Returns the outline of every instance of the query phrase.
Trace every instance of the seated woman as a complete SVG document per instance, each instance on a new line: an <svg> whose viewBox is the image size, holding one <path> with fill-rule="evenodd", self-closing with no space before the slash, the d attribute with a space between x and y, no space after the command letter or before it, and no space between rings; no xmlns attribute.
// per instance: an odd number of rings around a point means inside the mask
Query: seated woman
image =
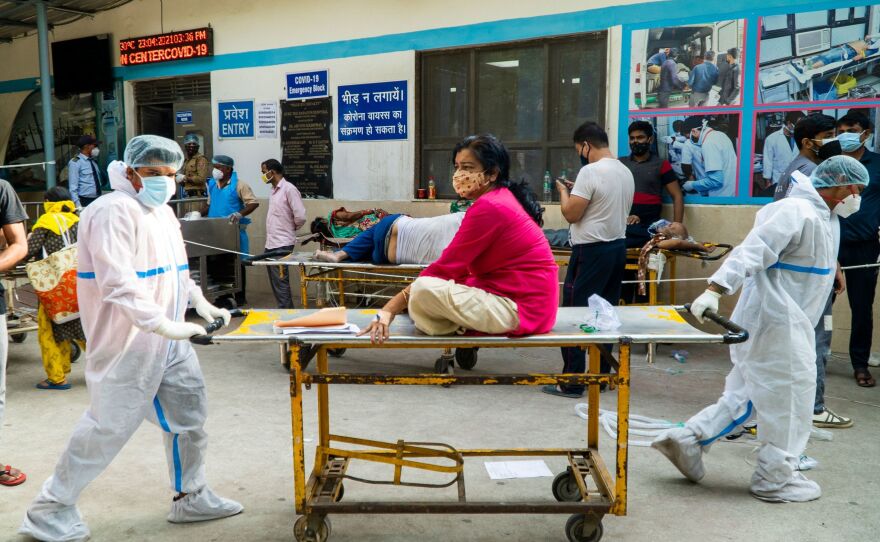
<svg viewBox="0 0 880 542"><path fill-rule="evenodd" d="M317 250L314 255L317 260L337 263L348 260L356 262L367 261L377 265L388 264L428 264L437 260L456 234L466 213L460 212L435 217L415 218L400 214L387 215L375 225L358 235L340 250L335 252Z"/></svg>
<svg viewBox="0 0 880 542"><path fill-rule="evenodd" d="M71 388L71 384L67 381L67 374L71 372L72 343L77 342L81 350L85 350L85 338L79 317L63 323L54 323L42 304L38 310L38 339L47 378L36 385L37 389L52 390L66 390ZM28 251L25 261L32 259L41 259L62 249L69 243L76 243L79 217L74 213L75 206L68 190L62 187L53 187L46 192L44 205L45 211L36 222L28 239Z"/></svg>
<svg viewBox="0 0 880 542"><path fill-rule="evenodd" d="M422 272L419 278L389 301L361 334L369 334L373 343L381 343L388 338L390 325L395 316L407 309L417 328L428 335L442 335L472 331L490 334L526 335L549 332L554 325L558 304L558 269L548 243L541 230L543 209L526 183L512 183L509 178L510 158L505 146L491 134L467 137L455 147L453 154L455 170L452 181L455 191L462 197L474 200L451 243L436 261Z"/></svg>

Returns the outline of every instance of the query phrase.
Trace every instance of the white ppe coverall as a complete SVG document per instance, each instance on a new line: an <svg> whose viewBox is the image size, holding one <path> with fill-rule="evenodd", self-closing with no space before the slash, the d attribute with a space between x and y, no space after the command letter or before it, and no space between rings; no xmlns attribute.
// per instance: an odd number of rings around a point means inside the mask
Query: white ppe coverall
<svg viewBox="0 0 880 542"><path fill-rule="evenodd" d="M208 437L202 428L206 417L206 389L196 354L188 341L172 341L153 332L164 320L183 321L191 290L198 288L190 278L179 222L167 204L148 210L134 198L136 192L127 179L111 173L111 185L115 191L96 200L81 215L78 244L78 298L83 328L89 340L85 372L91 403L77 423L65 451L26 514L20 532L45 541L83 540L90 534L75 505L82 490L105 469L146 418L163 430L172 490L200 496L202 508L227 508L228 513L207 517L172 517L182 500L173 503L169 521L190 521L220 517L241 511L241 505L216 497L206 485L204 460Z"/></svg>
<svg viewBox="0 0 880 542"><path fill-rule="evenodd" d="M709 280L733 293L742 287L742 293L731 318L749 330L749 341L729 347L733 368L727 376L724 393L717 403L706 408L686 422L686 429L692 430L704 450L715 441L757 416L758 439L761 443L756 470L752 477L751 490L758 497L798 490L799 482L808 482L797 473L798 482L793 483L799 458L805 449L811 430L816 378L814 329L820 318L834 279L839 235L839 223L806 176L800 175L789 198L766 205L756 216L755 225L742 244L732 251L722 266ZM784 500L802 500L789 492ZM809 481L811 491L819 492L818 486Z"/></svg>

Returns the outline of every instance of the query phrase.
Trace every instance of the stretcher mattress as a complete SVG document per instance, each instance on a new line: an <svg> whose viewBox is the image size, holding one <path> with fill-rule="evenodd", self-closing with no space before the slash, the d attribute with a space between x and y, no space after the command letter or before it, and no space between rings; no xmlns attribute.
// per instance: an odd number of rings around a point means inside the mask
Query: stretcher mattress
<svg viewBox="0 0 880 542"><path fill-rule="evenodd" d="M559 308L556 324L550 333L523 337L454 335L450 336L429 336L418 331L410 318L406 314L397 316L391 325L389 343L410 344L422 343L434 346L453 346L461 345L526 347L567 342L574 344L616 343L626 338L633 343L720 343L725 342L725 335L717 333L707 333L693 326L682 317L682 308L671 306L628 306L615 308L622 324L616 331L583 332L580 327L586 320L588 308L584 307ZM331 344L339 346L368 346L369 336L356 337L350 334L311 334L283 335L273 330L273 322L305 315L316 311L309 309L290 309L286 310L252 310L238 328L224 335L213 335L213 341L296 342L307 344ZM356 324L362 329L366 328L377 313L376 309L349 309L347 313L348 322Z"/></svg>

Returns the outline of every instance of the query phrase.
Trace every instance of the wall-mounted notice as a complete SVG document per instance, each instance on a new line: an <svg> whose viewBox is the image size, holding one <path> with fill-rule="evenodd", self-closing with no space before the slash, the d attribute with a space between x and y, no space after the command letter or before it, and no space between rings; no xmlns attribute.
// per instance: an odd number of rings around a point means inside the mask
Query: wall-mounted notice
<svg viewBox="0 0 880 542"><path fill-rule="evenodd" d="M254 138L254 100L240 100L232 101L218 102L218 122L219 138Z"/></svg>
<svg viewBox="0 0 880 542"><path fill-rule="evenodd" d="M338 86L338 135L339 141L399 140L408 139L407 93L407 81L393 81L356 85Z"/></svg>
<svg viewBox="0 0 880 542"><path fill-rule="evenodd" d="M177 111L175 116L176 124L192 124L193 120L193 114L192 110L187 110L183 111Z"/></svg>
<svg viewBox="0 0 880 542"><path fill-rule="evenodd" d="M277 117L278 107L276 102L259 102L257 110L257 138L277 138Z"/></svg>
<svg viewBox="0 0 880 542"><path fill-rule="evenodd" d="M328 95L328 71L325 70L311 72L287 74L286 78L287 94L287 99L298 99L324 97Z"/></svg>
<svg viewBox="0 0 880 542"><path fill-rule="evenodd" d="M332 175L332 143L330 129L333 120L332 107L332 98L318 98L320 99L283 101L281 105L281 140L282 162L285 178L296 186L304 196L320 196L333 198Z"/></svg>

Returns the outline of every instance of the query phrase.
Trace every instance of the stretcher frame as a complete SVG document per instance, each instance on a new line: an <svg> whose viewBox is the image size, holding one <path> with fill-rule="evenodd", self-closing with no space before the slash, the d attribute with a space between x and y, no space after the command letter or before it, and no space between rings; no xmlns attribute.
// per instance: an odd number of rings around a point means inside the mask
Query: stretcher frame
<svg viewBox="0 0 880 542"><path fill-rule="evenodd" d="M705 243L704 246L712 246L721 250L711 253L705 253L674 250L656 249L651 253L659 253L664 255L666 259L666 267L669 273L669 298L666 302L670 305L676 305L676 298L677 284L675 280L677 276L677 257L683 257L705 261L718 261L727 255L733 247L729 244L713 243ZM646 303L634 303L629 305L638 306L642 305L655 306L660 304L658 292L657 271L649 267L646 276L647 295L648 299ZM627 248L625 271L637 272L639 268L638 264L641 248Z"/></svg>
<svg viewBox="0 0 880 542"><path fill-rule="evenodd" d="M453 336L431 337L414 332L400 336L394 334L404 320L409 331L415 329L409 317L399 316L392 326L392 337L382 345L371 344L368 338L349 335L253 335L204 336L193 339L200 344L228 341L278 342L289 361L295 512L300 515L293 528L297 542L325 542L331 533L327 514L525 514L572 514L565 526L569 541L599 541L603 535L602 520L605 515L625 516L627 510L628 445L631 345L664 342L707 343L733 343L747 341L748 332L713 312L705 316L725 329L725 334L637 333L600 332L592 334L578 332L579 311L575 308L561 308L559 319L568 323L566 332L524 337L483 336ZM584 447L574 448L457 449L445 443L387 442L333 434L330 424L329 385L513 385L586 384L589 408ZM330 372L329 350L355 348L409 349L414 348L478 348L580 347L588 351L588 373L546 373L475 375L441 374L398 375ZM566 457L569 466L554 479L552 486L557 502L536 501L516 502L467 502L463 473L465 457L553 457ZM457 485L458 501L382 501L342 502L345 478L373 483L441 488ZM614 473L610 472L598 450L600 389L601 384L617 387L617 431ZM313 470L306 476L303 422L303 392L314 384L317 388L318 435ZM352 460L385 464L395 467L392 481L363 480L346 474ZM625 307L617 309L626 326L626 313L632 321L640 311L686 324L679 314L687 307ZM415 484L402 481L404 468L449 474L453 478L446 484ZM308 358L300 359L299 348L307 344L317 346L317 360L313 372L307 373ZM599 346L615 344L620 348L617 360ZM604 356L613 371L601 373L600 361ZM371 311L349 311L349 321L357 321L354 315ZM422 459L443 460L446 464L430 463Z"/></svg>

